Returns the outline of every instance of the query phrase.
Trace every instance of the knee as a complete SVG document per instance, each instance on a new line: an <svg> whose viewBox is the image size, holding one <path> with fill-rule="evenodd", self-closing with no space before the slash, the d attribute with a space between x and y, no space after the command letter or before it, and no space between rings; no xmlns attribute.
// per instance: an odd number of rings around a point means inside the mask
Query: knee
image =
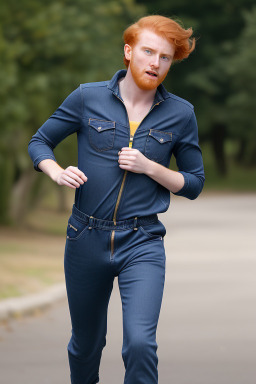
<svg viewBox="0 0 256 384"><path fill-rule="evenodd" d="M67 349L70 355L74 356L77 358L84 359L86 360L94 357L101 353L106 344L106 337L100 340L91 339L83 337L74 337L74 335L72 335L68 344Z"/></svg>
<svg viewBox="0 0 256 384"><path fill-rule="evenodd" d="M151 340L146 337L144 337L141 335L136 337L132 337L129 341L126 346L124 346L122 353L123 356L127 356L128 353L130 357L131 355L133 359L144 357L151 354L155 354L155 353L157 349L157 344L155 340Z"/></svg>

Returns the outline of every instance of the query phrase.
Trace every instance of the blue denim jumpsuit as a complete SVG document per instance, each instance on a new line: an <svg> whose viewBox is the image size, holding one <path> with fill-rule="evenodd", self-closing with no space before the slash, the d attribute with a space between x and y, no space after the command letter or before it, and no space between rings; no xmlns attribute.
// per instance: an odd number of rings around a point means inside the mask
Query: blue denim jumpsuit
<svg viewBox="0 0 256 384"><path fill-rule="evenodd" d="M145 174L140 174L121 169L118 162L118 153L122 147L128 147L130 139L129 120L125 106L119 92L118 80L126 75L126 70L118 70L110 81L97 82L82 84L66 98L62 104L38 130L29 143L29 153L37 172L39 162L45 159L55 159L53 151L57 144L70 134L77 132L78 148L78 167L88 178L87 182L77 188L72 213L68 221L64 261L65 277L72 327L72 334L67 347L70 367L71 384L94 384L99 382L99 368L103 348L106 344L107 324L107 311L114 280L117 276L122 304L123 322L123 337L122 356L125 368L124 384L154 384L158 383L156 330L161 306L165 276L165 257L164 238L167 230L156 214L167 211L170 203L170 191ZM136 130L132 145L148 158L165 167L169 166L171 155L174 154L179 171L184 177L185 183L182 189L174 194L194 199L199 195L203 187L205 178L201 150L199 146L197 124L193 106L189 102L170 93L161 84L157 89L151 109Z"/></svg>

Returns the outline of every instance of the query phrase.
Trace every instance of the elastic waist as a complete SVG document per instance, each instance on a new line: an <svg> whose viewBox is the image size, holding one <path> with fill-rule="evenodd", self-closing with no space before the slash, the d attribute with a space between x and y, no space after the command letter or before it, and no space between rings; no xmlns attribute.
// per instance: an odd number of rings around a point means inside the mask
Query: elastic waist
<svg viewBox="0 0 256 384"><path fill-rule="evenodd" d="M72 210L72 215L81 221L85 223L89 223L89 230L93 227L109 229L131 229L129 228L137 229L140 225L144 225L156 223L158 220L157 214L153 214L151 215L131 218L124 220L116 221L116 225L114 221L101 219L90 216L83 212L77 209L74 204Z"/></svg>

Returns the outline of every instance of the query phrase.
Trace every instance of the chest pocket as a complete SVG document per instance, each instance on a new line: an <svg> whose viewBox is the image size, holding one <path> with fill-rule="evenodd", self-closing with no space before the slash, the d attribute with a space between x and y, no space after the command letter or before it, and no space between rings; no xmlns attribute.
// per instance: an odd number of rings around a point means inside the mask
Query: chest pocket
<svg viewBox="0 0 256 384"><path fill-rule="evenodd" d="M150 159L157 162L162 161L167 157L170 152L171 148L173 144L173 137L172 132L165 132L153 129L150 129L149 133L146 140L145 149L145 155Z"/></svg>
<svg viewBox="0 0 256 384"><path fill-rule="evenodd" d="M114 143L115 131L115 121L110 121L95 119L90 118L89 121L89 140L90 144L95 150L100 151L111 150L109 149L113 148Z"/></svg>

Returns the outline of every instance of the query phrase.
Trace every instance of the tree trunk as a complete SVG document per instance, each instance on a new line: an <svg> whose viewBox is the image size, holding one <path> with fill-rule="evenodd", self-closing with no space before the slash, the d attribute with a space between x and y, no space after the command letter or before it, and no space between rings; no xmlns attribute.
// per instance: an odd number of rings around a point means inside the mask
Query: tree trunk
<svg viewBox="0 0 256 384"><path fill-rule="evenodd" d="M11 193L13 182L13 163L11 159L9 159L7 154L3 154L0 158L0 176L1 180L0 187L0 223L3 224L10 224L11 220L9 213L11 202Z"/></svg>
<svg viewBox="0 0 256 384"><path fill-rule="evenodd" d="M236 163L243 163L245 157L246 141L244 138L240 138L239 143L239 147L237 152L235 156L235 159Z"/></svg>
<svg viewBox="0 0 256 384"><path fill-rule="evenodd" d="M14 186L12 192L12 203L10 209L10 215L15 223L19 223L19 224L23 222L27 213L30 199L30 192L35 181L37 176L33 169L29 168L27 171L23 172L19 179Z"/></svg>
<svg viewBox="0 0 256 384"><path fill-rule="evenodd" d="M213 126L212 137L212 143L215 160L216 167L218 172L220 176L224 176L227 175L227 166L225 152L224 147L226 135L226 129L225 125L219 124Z"/></svg>
<svg viewBox="0 0 256 384"><path fill-rule="evenodd" d="M245 165L246 166L252 168L254 168L256 164L256 144L255 139L251 139L253 140L247 142L246 150Z"/></svg>
<svg viewBox="0 0 256 384"><path fill-rule="evenodd" d="M66 191L63 186L61 186L57 185L58 204L58 211L61 212L59 213L68 211L68 209L67 196Z"/></svg>

